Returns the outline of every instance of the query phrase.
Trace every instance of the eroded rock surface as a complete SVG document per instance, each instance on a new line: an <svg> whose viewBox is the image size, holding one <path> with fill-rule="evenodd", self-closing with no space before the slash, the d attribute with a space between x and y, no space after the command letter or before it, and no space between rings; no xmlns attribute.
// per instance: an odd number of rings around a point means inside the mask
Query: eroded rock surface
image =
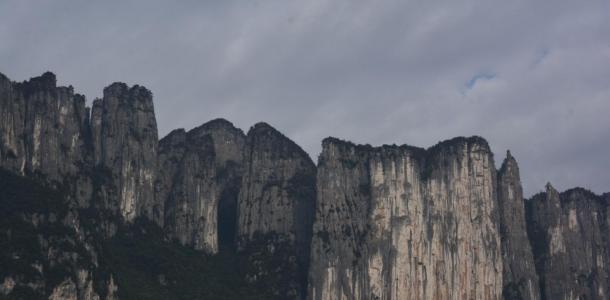
<svg viewBox="0 0 610 300"><path fill-rule="evenodd" d="M459 138L441 143L427 150L404 146L386 146L378 148L356 145L331 138L324 140L318 168L316 217L314 226L308 296L312 299L497 299L501 297L502 285L502 262L500 254L500 240L497 227L497 210L495 198L496 175L492 155L486 142L480 137Z"/></svg>
<svg viewBox="0 0 610 300"><path fill-rule="evenodd" d="M503 263L503 299L540 299L539 282L536 272L532 250L527 236L525 214L525 205L518 166L516 161L509 151L498 173L498 203L500 219L500 229Z"/></svg>
<svg viewBox="0 0 610 300"><path fill-rule="evenodd" d="M168 189L163 189L158 196L165 197L165 228L175 238L185 245L191 245L196 249L204 250L209 253L214 253L218 251L217 238L217 225L218 190L216 182L216 174L214 148L210 137L206 136L194 138L182 131L174 131L160 142L160 165L163 169L164 176L169 180Z"/></svg>
<svg viewBox="0 0 610 300"><path fill-rule="evenodd" d="M609 257L610 250L608 242L610 237L608 229L608 202L603 198L581 188L572 189L560 194L548 183L545 192L537 195L528 201L527 210L528 218L527 222L529 234L536 262L536 266L540 281L541 294L544 299L608 299L609 295L610 262Z"/></svg>
<svg viewBox="0 0 610 300"><path fill-rule="evenodd" d="M219 249L219 239L223 239L223 234L234 236L235 229L236 201L238 193L238 183L241 177L241 164L245 135L228 121L218 119L186 132L182 129L174 130L159 142L159 175L156 186L157 201L165 205L165 229L175 238L185 245L192 245L196 249L203 250L209 253L216 253ZM221 206L226 207L227 214L220 214ZM233 243L233 239L229 237L227 243ZM229 229L222 227L226 222ZM219 233L219 229L228 231Z"/></svg>
<svg viewBox="0 0 610 300"><path fill-rule="evenodd" d="M307 154L300 147L266 123L258 123L249 130L247 137L247 146L244 156L244 169L238 204L238 225L237 229L238 247L242 250L264 252L261 256L286 258L279 261L279 272L285 273L288 278L286 291L275 291L279 295L286 295L292 297L304 296L314 209L315 201L315 180L316 168ZM269 269L271 261L252 261L253 266L259 266L252 272L264 274L274 272ZM290 274L293 269L298 274Z"/></svg>
<svg viewBox="0 0 610 300"><path fill-rule="evenodd" d="M246 145L246 136L241 129L237 128L230 122L224 119L214 119L190 131L189 136L193 139L201 138L208 135L213 145L215 166L215 181L217 193L217 217L218 247L233 249L236 241L235 238L237 230L237 202L243 171L243 158Z"/></svg>
<svg viewBox="0 0 610 300"><path fill-rule="evenodd" d="M131 221L137 216L143 216L160 223L163 218L163 208L161 204L155 203L154 190L154 184L157 171L157 147L158 139L157 128L151 92L145 88L137 85L130 87L122 83L114 83L104 89L104 99L96 99L93 103L91 119L92 134L94 146L95 172L97 177L104 177L99 187L98 194L103 207L120 213L124 220Z"/></svg>
<svg viewBox="0 0 610 300"><path fill-rule="evenodd" d="M408 146L361 146L331 138L324 140L318 168L300 147L266 123L255 124L246 135L227 120L215 119L189 131L178 129L159 141L151 92L143 87L115 83L105 88L103 98L93 101L91 111L85 105L85 99L70 87L57 86L55 75L49 72L18 84L0 73L0 169L2 192L0 295L19 298L116 299L121 294L151 296L137 287L143 281L156 290L155 296L182 295L181 273L173 273L173 279L149 281L147 265L154 261L163 265L152 268L164 277L170 270L162 259L148 259L148 247L132 248L131 236L153 232L154 241L140 240L160 253L182 257L173 262L186 268L193 262L208 281L208 263L234 261L233 277L251 292L235 291L234 295L258 297L328 299L561 299L609 299L610 278L610 193L599 196L578 187L560 194L549 185L546 192L524 202L517 163L510 153L497 173L488 144L481 137L458 138L443 142L427 150ZM109 268L128 264L103 259L114 254L106 248L117 231L122 238L114 238L115 257L135 262L119 274ZM223 288L215 286L211 290L187 287L192 292L210 296ZM135 248L147 255L129 257ZM138 274L136 281L124 274ZM204 256L188 247L210 254Z"/></svg>
<svg viewBox="0 0 610 300"><path fill-rule="evenodd" d="M21 83L12 82L0 73L0 166L22 175L34 176L55 184L66 184L75 190L75 195L82 206L87 206L90 195L90 187L81 187L76 195L76 186L83 175L83 171L87 166L87 141L89 130L88 110L85 106L85 98L81 95L75 94L72 87L57 87L56 78L54 74L49 72Z"/></svg>

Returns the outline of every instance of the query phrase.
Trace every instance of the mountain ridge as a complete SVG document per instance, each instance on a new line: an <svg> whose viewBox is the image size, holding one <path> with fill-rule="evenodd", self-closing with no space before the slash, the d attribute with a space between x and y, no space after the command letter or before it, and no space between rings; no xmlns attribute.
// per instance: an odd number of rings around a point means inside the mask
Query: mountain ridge
<svg viewBox="0 0 610 300"><path fill-rule="evenodd" d="M606 298L609 294L610 281L610 193L599 195L578 187L559 193L548 184L547 191L524 200L517 161L509 152L498 170L490 146L482 136L455 137L426 148L403 145L364 146L332 137L324 138L317 165L301 147L272 126L263 122L255 123L246 133L228 120L218 118L191 129L177 129L159 138L152 92L143 86L114 83L104 89L103 98L94 100L90 109L82 95L75 94L72 87L58 87L56 76L50 72L21 83L13 82L0 73L0 166L5 177L23 176L5 189L25 189L19 180L61 191L59 208L33 214L20 206L7 206L5 213L11 217L0 232L7 242L19 227L36 229L28 234L42 234L51 248L38 248L57 254L59 258L74 252L71 243L86 250L72 259L15 258L15 251L27 253L28 243L3 250L1 297L18 297L22 291L33 298L124 299L161 296L185 300L219 292L229 298L247 295L281 299L416 299L420 298L551 299L566 297ZM195 266L206 276L187 279L170 265ZM22 274L15 262L41 266L34 282ZM58 213L66 230L43 235L56 224ZM214 273L212 266L227 264L227 272ZM131 250L138 254L133 265L126 258ZM54 274L57 265L66 267L59 279ZM231 288L231 281L238 285L234 293L221 291ZM2 201L20 201L5 194ZM214 282L197 286L196 279Z"/></svg>

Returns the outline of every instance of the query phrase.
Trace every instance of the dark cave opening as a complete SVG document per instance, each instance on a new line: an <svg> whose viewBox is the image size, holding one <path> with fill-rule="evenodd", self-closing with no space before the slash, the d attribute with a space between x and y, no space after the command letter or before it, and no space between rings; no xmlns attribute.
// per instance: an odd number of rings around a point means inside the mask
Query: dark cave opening
<svg viewBox="0 0 610 300"><path fill-rule="evenodd" d="M234 251L236 248L235 241L237 225L237 203L239 192L239 180L234 180L229 182L222 192L219 201L217 213L218 231L217 230L218 238L219 251Z"/></svg>

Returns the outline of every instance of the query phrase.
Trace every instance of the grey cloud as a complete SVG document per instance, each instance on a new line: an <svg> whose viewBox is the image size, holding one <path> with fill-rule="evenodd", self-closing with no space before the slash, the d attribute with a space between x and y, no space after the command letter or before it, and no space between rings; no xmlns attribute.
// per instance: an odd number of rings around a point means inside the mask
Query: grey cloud
<svg viewBox="0 0 610 300"><path fill-rule="evenodd" d="M362 143L380 144L391 143L427 146L457 135L482 135L490 141L499 164L508 148L519 161L527 195L539 191L548 180L561 189L579 185L601 192L610 190L610 160L606 154L610 144L610 44L610 5L608 1L447 1L443 3L426 1L179 1L132 1L89 3L81 1L6 1L0 2L0 71L19 81L50 70L58 74L60 84L70 84L90 99L100 96L103 87L114 81L143 84L153 90L161 135L179 127L191 128L215 117L225 117L245 129L260 120L267 121L300 144L316 159L322 138L332 135Z"/></svg>

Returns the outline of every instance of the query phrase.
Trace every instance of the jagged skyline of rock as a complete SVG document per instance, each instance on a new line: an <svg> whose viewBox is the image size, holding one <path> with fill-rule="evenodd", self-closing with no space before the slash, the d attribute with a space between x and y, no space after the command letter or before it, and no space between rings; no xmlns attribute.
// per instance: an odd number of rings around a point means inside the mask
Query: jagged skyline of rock
<svg viewBox="0 0 610 300"><path fill-rule="evenodd" d="M63 216L62 223L72 229L47 232L48 239L72 240L81 248L67 248L65 255L47 258L36 272L41 277L24 277L18 273L32 268L8 267L2 293L12 293L15 286L40 294L67 295L81 294L89 300L104 292L129 293L120 289L131 285L127 277L114 277L122 269L95 262L100 252L112 257L101 245L142 225L157 233L154 243L173 250L178 244L205 256L244 257L241 287L253 285L277 297L322 300L345 299L461 298L552 299L573 296L603 299L609 294L610 229L610 194L598 195L579 187L560 193L547 183L545 192L524 200L517 159L508 150L502 166L497 170L489 142L480 136L451 138L426 149L407 145L369 146L330 137L322 140L323 150L316 164L300 146L266 122L255 123L246 133L225 119L214 119L190 130L178 129L159 139L152 93L143 86L114 83L104 89L104 95L89 108L72 87L57 86L55 74L48 72L24 82L14 82L0 74L0 166L16 191L2 197L12 222L3 223L6 240L12 241L12 231L42 225L41 231L57 222L56 213ZM40 215L14 208L22 203L14 195L23 193L24 178L36 189L55 189L56 206ZM71 269L60 280L45 272L62 262ZM3 263L13 266L21 256L3 252ZM49 243L38 239L39 246L29 250L45 250Z"/></svg>
<svg viewBox="0 0 610 300"><path fill-rule="evenodd" d="M160 137L177 128L194 128L207 120L224 117L243 130L262 120L274 125L304 148L315 160L321 149L320 141L328 135L373 145L406 143L426 147L454 136L481 135L488 139L494 153L503 153L509 148L522 164L522 175L525 196L542 191L547 180L562 190L575 185L584 186L600 193L610 184L607 171L610 167L606 152L610 138L610 122L605 114L610 108L610 89L605 78L609 78L608 39L610 35L609 10L606 1L573 2L494 1L481 4L465 0L443 3L383 1L374 3L320 0L304 2L265 1L245 4L190 2L177 5L171 2L131 0L118 6L108 3L81 3L65 0L42 3L7 0L0 3L0 55L3 73L16 80L23 80L48 70L57 71L61 84L72 84L91 101L102 96L102 88L114 81L145 85L155 93Z"/></svg>
<svg viewBox="0 0 610 300"><path fill-rule="evenodd" d="M103 97L91 99L87 100L83 95L79 94L78 88L75 89L72 85L68 84L65 86L58 85L57 83L58 87L62 87L67 89L71 89L72 93L76 96L81 98L83 102L83 109L85 105L90 105L92 109L97 105L96 102L98 99L102 99ZM588 189L590 189L598 193L604 193L605 191L604 186L600 190L596 190L586 183L581 185L574 183L570 182L566 183L564 181L563 185L565 185L564 189L567 189L573 186L582 186ZM543 191L544 189L544 184L539 186L529 187L530 194L526 193L525 186L524 188L524 196L528 197ZM38 77L32 77L29 79L45 78L45 76L49 76L53 77L56 82L59 82L56 75L52 72L48 71ZM122 86L127 89L126 83L118 82L114 82L102 90L105 92L106 88L110 88ZM318 157L317 153L308 152L308 154L314 162ZM545 183L552 182L556 186L561 186L556 182L549 179L544 179L541 181ZM494 157L496 165L501 165L502 162L500 158ZM413 144L407 143L394 142L389 144L407 145L410 146ZM133 86L144 88L148 93L151 93L150 97L152 97L153 90L152 92L145 87L137 85ZM209 123L204 120L199 122L199 125L193 127L192 130L203 124ZM223 121L232 122L232 120L228 120L224 118L215 118L212 120L219 120ZM166 136L172 131L178 129L167 130L167 135L159 135L159 139ZM500 153L507 150L510 151L511 147L508 147L508 149L500 149ZM260 120L250 125L255 125L261 122ZM437 143L434 143L428 146L434 146ZM28 82L28 80L24 80L23 82ZM242 130L241 128L237 127L237 129ZM528 184L524 183L523 185L526 186ZM183 130L186 128L178 128ZM369 145L368 143L365 144Z"/></svg>

